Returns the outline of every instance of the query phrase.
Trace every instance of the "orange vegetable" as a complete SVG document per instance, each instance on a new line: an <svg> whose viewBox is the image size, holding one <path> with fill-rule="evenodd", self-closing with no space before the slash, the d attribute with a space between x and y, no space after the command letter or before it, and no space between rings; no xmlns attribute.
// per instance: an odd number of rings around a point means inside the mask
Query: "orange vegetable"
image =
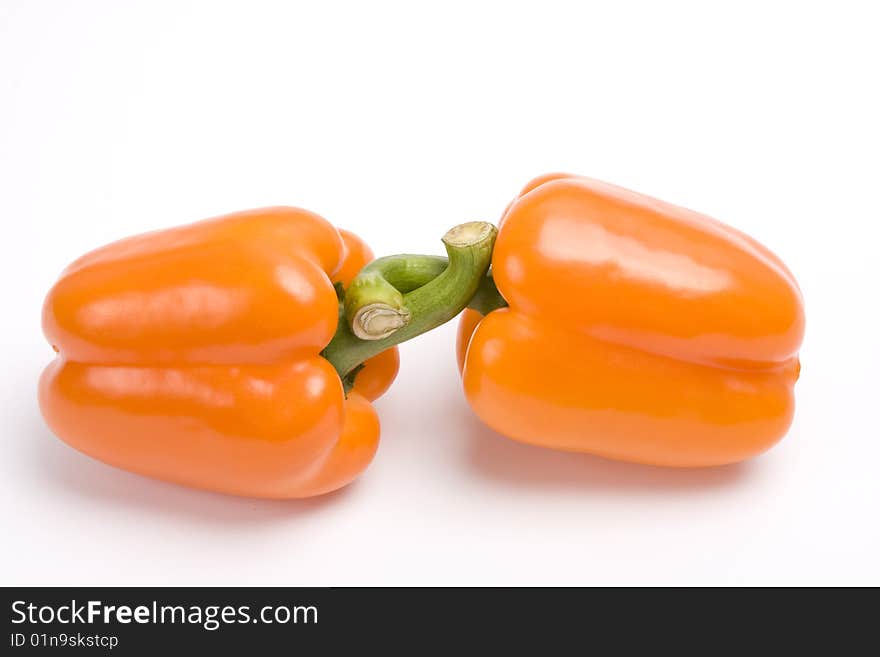
<svg viewBox="0 0 880 657"><path fill-rule="evenodd" d="M554 174L533 180L506 210L501 222L491 266L498 294L466 310L459 324L458 355L466 397L477 415L493 429L516 440L557 449L588 452L615 459L667 466L709 466L741 461L768 449L787 432L794 413L793 387L799 372L798 350L805 330L802 296L792 274L776 256L748 236L701 214L598 181L564 174Z"/></svg>
<svg viewBox="0 0 880 657"><path fill-rule="evenodd" d="M448 267L461 278L474 278L459 295L426 293L439 301L425 301L425 292L401 295L401 307L406 309L406 330L389 339L364 340L354 337L345 322L338 322L342 306L333 282L353 285L358 272L373 257L368 247L352 233L340 232L316 214L293 208L271 208L234 214L178 228L133 237L93 251L69 266L46 298L43 316L44 333L59 355L44 371L39 387L40 408L51 429L68 444L111 465L177 483L237 495L283 498L312 496L334 490L352 481L371 461L379 441L379 420L369 401L384 393L399 369L396 344L454 316L464 306L487 268L491 249L473 268ZM453 262L454 251L470 252L470 245L446 247Z"/></svg>

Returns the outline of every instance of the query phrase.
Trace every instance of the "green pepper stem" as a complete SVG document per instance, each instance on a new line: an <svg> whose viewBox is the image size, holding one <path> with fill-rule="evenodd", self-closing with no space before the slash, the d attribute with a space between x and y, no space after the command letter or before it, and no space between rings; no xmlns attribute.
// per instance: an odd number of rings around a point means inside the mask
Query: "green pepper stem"
<svg viewBox="0 0 880 657"><path fill-rule="evenodd" d="M497 288L491 269L481 280L478 288L467 307L471 309L475 310L484 316L497 309L506 307L509 305Z"/></svg>
<svg viewBox="0 0 880 657"><path fill-rule="evenodd" d="M384 257L370 264L382 272L383 281L380 285L387 283L401 293L409 292L430 282L442 273L449 264L448 258L441 256L413 255ZM481 279L476 292L466 307L486 315L499 308L507 307L507 302L498 290L495 284L491 267Z"/></svg>
<svg viewBox="0 0 880 657"><path fill-rule="evenodd" d="M340 308L340 316L336 334L321 354L336 368L348 391L352 382L352 376L364 361L396 345L431 330L453 318L467 306L479 288L489 268L497 229L487 222L469 222L453 228L442 237L449 259L434 256L400 255L381 258L364 267L345 292Z"/></svg>

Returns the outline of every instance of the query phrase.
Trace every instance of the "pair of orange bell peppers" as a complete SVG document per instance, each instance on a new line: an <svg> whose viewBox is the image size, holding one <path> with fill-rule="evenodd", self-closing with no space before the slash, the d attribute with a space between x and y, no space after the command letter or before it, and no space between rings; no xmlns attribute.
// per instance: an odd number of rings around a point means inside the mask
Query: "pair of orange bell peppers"
<svg viewBox="0 0 880 657"><path fill-rule="evenodd" d="M379 420L370 402L385 392L398 372L397 345L461 314L457 350L465 395L479 418L499 433L532 444L655 465L708 466L739 462L767 449L785 434L792 420L804 319L802 296L792 275L778 258L750 237L703 215L589 178L554 173L531 181L507 208L497 229L484 221L461 224L443 236L448 257L404 255L374 259L371 250L356 236L307 211L288 207L253 210L126 239L91 252L68 266L47 296L43 314L44 332L57 354L38 384L40 405L49 427L68 444L111 465L185 485L244 496L290 498L319 495L349 484L371 462L379 440Z"/></svg>

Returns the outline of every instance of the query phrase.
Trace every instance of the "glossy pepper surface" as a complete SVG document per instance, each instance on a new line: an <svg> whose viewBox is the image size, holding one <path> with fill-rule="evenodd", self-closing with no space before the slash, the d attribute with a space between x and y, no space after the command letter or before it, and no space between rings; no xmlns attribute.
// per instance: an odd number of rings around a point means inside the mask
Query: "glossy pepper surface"
<svg viewBox="0 0 880 657"><path fill-rule="evenodd" d="M357 236L337 229L316 214L300 209L279 207L238 213L177 228L129 238L89 253L69 266L47 296L43 313L44 333L59 355L44 371L39 387L40 408L51 429L68 444L107 463L153 477L200 488L245 496L284 498L315 495L341 487L356 477L373 458L379 439L379 421L370 401L383 393L397 374L398 356L394 346L367 361L346 397L339 373L320 353L336 333L339 302L333 282L347 285L373 254Z"/></svg>
<svg viewBox="0 0 880 657"><path fill-rule="evenodd" d="M533 180L509 206L502 219L492 261L493 280L503 300L480 311L467 309L459 323L458 356L466 397L477 415L493 429L516 440L557 449L588 452L620 460L671 466L709 466L742 461L767 449L787 433L794 411L793 388L799 373L798 352L805 328L801 291L787 267L770 251L743 233L701 214L595 180L564 174L553 174Z"/></svg>

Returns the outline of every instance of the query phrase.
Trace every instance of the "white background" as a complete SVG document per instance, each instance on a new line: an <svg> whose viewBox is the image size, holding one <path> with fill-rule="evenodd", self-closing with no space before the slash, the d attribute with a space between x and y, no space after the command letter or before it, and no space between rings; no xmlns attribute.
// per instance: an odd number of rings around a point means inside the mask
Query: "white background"
<svg viewBox="0 0 880 657"><path fill-rule="evenodd" d="M0 217L2 221L3 407L0 484L3 584L880 584L880 383L880 262L880 108L876 3L536 2L351 3L87 2L0 1ZM277 203L304 206L364 236L379 253L443 253L439 238L449 226L468 219L496 219L511 196L532 176L556 169L591 175L708 213L753 234L783 257L800 281L808 308L796 418L788 438L766 455L736 467L684 472L635 466L518 445L480 426L462 397L455 367L453 324L404 346L398 384L378 404L384 436L375 462L352 487L320 499L270 502L226 497L147 480L97 463L65 446L47 431L36 407L36 378L53 356L39 329L42 298L63 266L81 253L119 237L241 209Z"/></svg>

